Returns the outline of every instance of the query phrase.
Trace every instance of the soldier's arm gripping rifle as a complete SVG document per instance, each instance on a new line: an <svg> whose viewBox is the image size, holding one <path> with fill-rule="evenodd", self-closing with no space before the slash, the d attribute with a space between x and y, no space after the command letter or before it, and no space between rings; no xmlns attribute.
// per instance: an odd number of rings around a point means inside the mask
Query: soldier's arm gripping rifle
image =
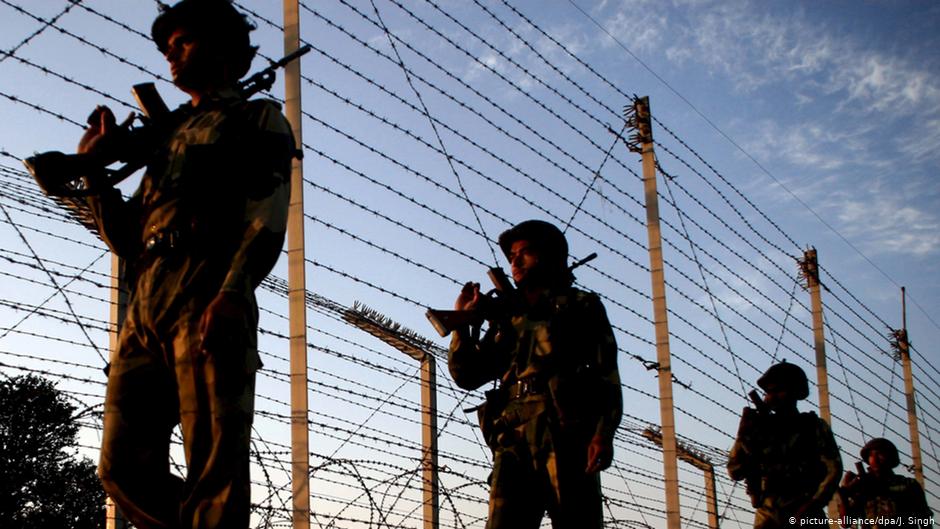
<svg viewBox="0 0 940 529"><path fill-rule="evenodd" d="M508 309L509 300L515 289L503 269L498 267L489 268L488 276L495 287L485 295L481 297L476 308L469 310L440 310L428 308L426 316L432 325L442 338L448 336L452 331L468 325L477 330L484 321L494 321L505 315ZM568 267L569 272L597 257L597 253L592 253Z"/></svg>
<svg viewBox="0 0 940 529"><path fill-rule="evenodd" d="M758 439L760 430L765 418L770 412L767 406L760 398L756 390L751 390L748 395L754 407L745 407L742 413L735 443L730 455L728 465L729 473L734 481L744 479L747 493L750 497L753 508L758 507L762 498L762 485L760 443Z"/></svg>
<svg viewBox="0 0 940 529"><path fill-rule="evenodd" d="M476 308L468 310L440 310L427 308L426 317L441 337L446 337L453 331L462 327L469 326L473 328L475 335L484 321L492 321L499 318L505 312L510 297L515 290L504 270L498 267L491 267L487 274L493 284L494 288L479 298Z"/></svg>
<svg viewBox="0 0 940 529"><path fill-rule="evenodd" d="M123 137L119 138L120 152L117 160L125 164L115 170L103 166L92 156L85 154L67 154L57 151L50 151L37 154L24 160L24 164L45 194L52 197L80 197L98 194L122 181L148 164L160 143L177 124L178 116L169 110L152 83L144 83L133 86L132 92L143 114L137 116L141 125L122 129ZM301 48L277 61L272 62L268 67L239 82L237 88L243 98L247 98L261 91L270 89L276 78L277 70L311 50L309 45ZM98 114L94 112L89 119L97 118Z"/></svg>

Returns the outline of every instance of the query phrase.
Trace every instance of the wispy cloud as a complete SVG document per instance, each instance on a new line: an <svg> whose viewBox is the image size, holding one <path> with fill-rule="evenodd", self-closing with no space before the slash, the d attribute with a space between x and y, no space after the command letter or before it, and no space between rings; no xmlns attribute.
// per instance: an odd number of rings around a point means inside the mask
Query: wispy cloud
<svg viewBox="0 0 940 529"><path fill-rule="evenodd" d="M846 236L859 243L864 251L872 255L897 253L921 257L940 253L940 216L938 212L923 205L924 201L918 200L924 192L924 182L914 182L900 183L893 180L890 175L868 178L860 188L829 195L822 203L822 209L838 220L838 229Z"/></svg>
<svg viewBox="0 0 940 529"><path fill-rule="evenodd" d="M932 112L940 111L940 81L935 73L910 59L873 46L854 35L842 34L796 9L787 17L772 16L756 9L757 4L749 1L673 0L670 10L661 6L647 10L657 14L644 14L637 4L646 4L645 0L620 2L615 12L606 14L605 27L638 54L658 50L672 63L683 67L693 63L702 64L714 74L726 77L737 91L746 93L771 84L788 83L797 101L805 103L812 92L841 97L844 102L841 110L867 113L888 111L901 112L921 111L926 107Z"/></svg>
<svg viewBox="0 0 940 529"><path fill-rule="evenodd" d="M556 87L562 86L557 80L557 74L554 68L566 74L578 69L577 63L569 54L528 24L518 21L512 29L521 38L517 38L506 31L495 31L484 35L486 43L474 41L471 48L479 50L476 61L470 61L462 76L465 81L473 81L485 75L492 75L492 71L498 72L521 88L527 90L542 86L540 80ZM579 55L592 44L592 39L585 34L582 27L572 23L561 23L551 27L549 34L575 55ZM489 47L491 45L501 51L505 58ZM529 46L545 59L540 59Z"/></svg>
<svg viewBox="0 0 940 529"><path fill-rule="evenodd" d="M847 33L796 8L785 17L773 16L752 1L672 0L668 20L654 19L652 38L630 40L629 27L621 21L621 14L633 12L634 3L618 4L619 12L607 26L631 42L658 42L662 47L646 54L660 53L672 64L686 68L696 64L729 83L736 92L749 98L785 98L776 104L793 110L748 116L733 125L747 152L775 167L777 177L802 198L813 197L814 208L832 220L837 229L872 254L894 253L915 256L932 255L940 251L940 218L932 206L938 198L922 199L932 184L904 169L909 186L886 182L885 174L894 174L899 163L921 165L934 174L940 157L940 74L907 51L877 46L858 34ZM760 193L774 193L773 185Z"/></svg>
<svg viewBox="0 0 940 529"><path fill-rule="evenodd" d="M604 24L607 30L634 52L639 53L647 53L662 47L667 33L667 20L664 15L656 14L655 10L640 6L632 6L629 11L620 10L604 20ZM605 35L600 42L606 48L617 46L615 42ZM646 3L641 1L632 4Z"/></svg>
<svg viewBox="0 0 940 529"><path fill-rule="evenodd" d="M858 123L847 129L826 127L817 121L802 122L785 124L765 118L753 126L754 131L744 143L746 150L760 159L788 164L796 170L811 169L815 171L830 172L851 166L882 167L887 163L876 156L868 142L868 136L875 128L875 124L865 123Z"/></svg>
<svg viewBox="0 0 940 529"><path fill-rule="evenodd" d="M939 155L938 150L940 146L940 117L933 117L911 127L905 132L897 136L893 141L899 152L903 153L910 164L928 163L932 160L936 161Z"/></svg>

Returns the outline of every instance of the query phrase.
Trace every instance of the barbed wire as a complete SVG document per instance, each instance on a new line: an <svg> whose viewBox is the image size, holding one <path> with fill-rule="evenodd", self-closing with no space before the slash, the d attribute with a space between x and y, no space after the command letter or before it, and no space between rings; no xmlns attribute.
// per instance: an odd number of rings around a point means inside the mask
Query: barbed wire
<svg viewBox="0 0 940 529"><path fill-rule="evenodd" d="M428 24L409 9L393 0L389 0L397 5L413 19L456 49L476 64L488 71L511 87L518 93L535 104L564 125L573 133L581 137L601 153L605 152L605 149L576 126L552 109L545 103L537 99L529 92L491 66L482 61L472 53L456 42ZM365 20L375 25L375 21L344 0L337 0ZM398 41L423 58L428 60L426 56L407 43L396 37ZM625 164L615 157L611 158L626 170ZM597 119L598 124L606 129L607 124Z"/></svg>
<svg viewBox="0 0 940 529"><path fill-rule="evenodd" d="M453 163L452 157L448 152L436 124L436 120L432 116L420 92L415 86L395 43L395 38L383 20L374 0L370 0L377 19L394 53L399 66L404 73L407 83L419 101L424 115L430 124L442 153L448 164L466 203L469 207L482 233L486 233L474 203L470 198L465 188L459 173ZM483 238L492 255L494 262L498 263L498 259L490 239L484 235Z"/></svg>
<svg viewBox="0 0 940 529"><path fill-rule="evenodd" d="M126 58L115 53L102 46L96 44L81 36L59 26L53 21L47 21L41 18L19 6L14 5L7 0L0 0L0 2L13 8L18 12L37 21L42 23L64 35L68 36L81 43L120 63L131 67L149 76L168 83L172 83L165 76L155 73L140 65L131 61ZM68 0L73 2L77 2L82 0Z"/></svg>
<svg viewBox="0 0 940 529"><path fill-rule="evenodd" d="M399 39L400 43L433 66L446 77L468 90L540 140L551 146L589 172L592 170L588 165L574 157L555 142L545 136L532 126L457 75L453 73L410 44ZM302 8L308 11L329 26L334 28L373 53L385 59L394 63L393 59L329 18L302 3ZM444 96L454 100L447 91L439 88L433 83L427 80L413 71L409 71L412 77L419 80ZM472 112L502 133L512 138L516 138L501 127L492 125L492 121L484 117L481 113L473 111L469 106L458 102L460 107ZM620 168L637 176L631 168L625 165L619 159L614 159ZM527 142L517 140L522 145L530 149ZM603 148L597 145L599 151L604 152Z"/></svg>
<svg viewBox="0 0 940 529"><path fill-rule="evenodd" d="M706 257L717 263L716 271L720 267L727 266L728 269L739 268L729 263L726 265L719 256L705 253L701 241L692 241L692 235L685 226L670 225L669 228L681 234L683 231L687 234L675 243L669 243L678 248L680 243L689 245L680 256L699 267L699 280L690 281L691 289L682 288L681 283L675 283L670 288L686 291L678 297L679 300L689 300L689 307L695 310L700 310L703 314L715 313L718 316L715 321L722 327L722 338L701 340L698 336L704 336L712 331L706 332L695 317L688 315L685 320L679 318L683 326L688 325L688 328L678 332L682 335L682 339L676 339L676 343L680 345L677 360L708 380L707 386L688 386L689 395L693 395L695 400L710 401L706 404L710 408L721 410L720 414L734 413L727 406L727 401L720 393L729 389L726 382L735 377L743 384L744 377L740 372L737 373L728 371L729 366L722 366L721 368L711 369L712 364L723 364L717 361L708 349L711 349L711 344L714 344L720 349L736 350L734 343L731 341L731 337L724 332L724 327L733 325L732 320L738 323L736 319L739 315L731 316L732 313L725 308L724 300L712 300L712 309L709 311L702 302L697 304L691 302L698 299L698 291L696 289L703 289L706 293L712 291L712 286L708 284L715 275L712 269L711 263L707 266L701 261L701 257ZM767 308L767 312L756 318L754 313L739 316L750 316L749 318L742 318L740 322L745 322L755 329L763 329L757 336L760 336L757 340L764 341L764 335L770 343L776 344L772 351L769 348L765 351L771 359L775 360L781 351L793 351L793 341L784 342L784 337L793 337L803 344L806 340L787 326L794 308L806 307L795 298L796 281L791 284L788 281L777 281L771 274L765 277L773 278L774 284L781 289L783 296L789 292L788 302L784 304L777 302L773 296L764 293L768 290L751 284L741 276L742 283L747 282L747 285L756 295L745 295L750 293L747 289L734 290L744 300L763 311L767 304L757 302L757 299L764 299L773 304L783 316L781 319L775 309ZM361 199L356 195L346 194L344 197L344 190L340 188L331 186L325 183L313 182L311 179L305 183L312 189L336 201L345 207L353 206L358 215L361 211L373 218L377 217L387 223L396 230L401 230L401 233L406 233L409 238L418 238L434 244L436 249L442 249L453 254L461 259L476 264L483 262L472 257L471 252L467 252L436 237L425 226L411 222L407 214L398 214L396 210L383 204L378 207L370 206L369 202ZM863 319L862 314L871 309L865 306L865 310L853 312L847 311L864 323L859 326L865 332L852 331L865 338L860 340L854 334L848 339L842 331L848 327L856 326L854 320L844 321L834 316L832 323L837 325L835 328L831 324L826 340L833 344L834 351L838 358L838 363L844 369L839 384L847 387L850 391L847 408L854 409L859 430L865 428L865 416L860 415L858 410L864 403L869 401L860 399L856 403L854 392L848 387L850 383L854 384L847 375L850 370L846 364L850 358L861 365L864 363L861 359L865 358L862 354L854 354L857 349L864 349L867 354L869 347L854 345L860 342L869 343L864 341L870 339L871 343L877 343L869 338L872 335L865 330L874 327L865 320L869 320L867 317ZM449 270L432 271L427 265L423 269L419 261L407 255L408 252L396 251L389 247L384 247L370 238L368 232L348 227L353 225L352 222L345 226L341 226L341 221L346 219L329 217L324 215L308 216L308 221L325 227L340 236L344 241L348 240L368 246L370 252L380 253L384 259L389 256L392 260L401 260L411 269L420 269L422 275L431 274L452 283L458 281ZM419 197L402 191L404 189L396 184L390 185L366 175L372 170L362 168L356 169L352 167L354 164L347 161L356 158L348 153L338 154L340 151L328 152L329 148L321 148L317 150L310 146L304 146L307 152L316 154L346 171L350 174L356 175L357 178L364 178L381 191L381 195L376 195L378 200L384 200L384 197L395 196L409 206L412 206L435 216L437 218L444 219L448 217L446 210L432 207L422 201ZM577 200L568 201L568 205L574 208L577 215L586 198L593 191L605 200L609 200L609 195L607 197L594 188L596 183L601 183L607 188L614 190L624 196L630 196L623 190L601 174L601 170L594 170L579 160L576 163L585 170L585 174L592 174L594 178L588 179L577 176L577 173L563 168L562 163L533 146L531 149L527 148L527 152L539 153L535 154L556 168L560 170L575 181L581 182L585 186L584 196L579 203ZM312 266L329 271L333 274L342 277L358 286L363 286L368 289L378 289L381 293L400 301L413 305L423 307L425 304L406 295L396 291L396 289L388 288L388 284L378 275L371 277L357 277L356 274L348 270L342 262L323 263L322 257L315 260L308 261ZM70 222L67 215L63 215L49 204L42 205L35 193L30 194L27 187L14 187L3 195L10 198L11 201L17 201L18 204L24 207L21 210L15 210L11 207L10 211L28 211L32 209L36 210L29 213L38 216L30 217L40 222L55 219L57 222ZM635 333L632 318L641 323L648 321L648 317L641 315L643 311L637 310L635 307L630 307L631 303L626 303L622 296L608 293L605 302L623 309L633 316L628 316L627 320L616 331L619 333L623 332L629 334L633 338L647 344L650 340ZM889 417L899 417L892 412L893 396L896 362L881 364L883 367L879 367L873 363L871 367L876 369L891 370L891 380L890 379L886 403L880 402L871 409L885 410L884 420L882 422L880 413L874 423L889 426ZM397 167L407 167L413 164L414 167L405 170L426 182L435 189L451 191L442 183L431 183L434 180L414 169L421 166L413 162L407 156L415 156L411 153L407 154L388 154L386 159ZM384 513L390 512L383 507L386 502L398 509L397 498L400 498L406 487L385 489L386 495L381 499L377 495L373 501L365 501L365 497L363 499L362 507L369 509L371 504L380 507L376 512L383 512ZM646 300L649 296L608 271L610 267L584 267L597 276L623 287L630 289L630 291L641 296L639 299ZM345 377L345 380L336 379L331 381L330 388L313 383L312 388L320 397L331 392L335 394L344 392L346 389L356 388L353 378ZM85 243L50 231L47 231L43 234L40 227L35 221L31 227L23 225L21 229L32 237L34 233L46 236L54 236L63 241L69 240L70 242L82 245L83 249L86 247L95 249L96 252L102 252L102 247L100 245ZM71 85L94 93L95 88L79 79L69 79L66 75L63 79L54 74L51 69L30 58L28 63L19 61L25 67L43 71L43 67L50 71L49 73ZM263 507L267 513L264 523L274 527L281 515L289 514L284 510L286 503L282 499L280 504L277 501L266 502ZM379 366L383 361L373 362L370 355L375 354L359 355L368 364L375 364L367 366L369 370L368 373L381 372L387 374L389 377L402 377L404 370L397 368L386 370ZM77 267L70 268L63 263L45 259L46 265L59 279L79 270ZM99 18L109 23L136 34L138 37L146 39L148 36L109 16L94 11L93 9L84 9ZM927 406L928 411L934 409L929 407L932 405L927 396L931 395L931 389L928 381L936 377L931 376L931 372L923 371L924 381L921 385L923 388L918 388L918 393L923 393L925 396L922 406ZM484 119L488 119L494 127L501 127L497 122L489 118L486 118L482 110L474 108L466 101L462 101L457 97L448 100L452 101L461 108L473 113ZM449 219L447 225L470 234L485 235L482 231L482 223L479 229L471 227L457 219ZM734 487L730 487L731 491L723 504L726 515L730 509L731 517L723 515L723 518L734 519L738 510L746 510L748 507L732 506L731 497L735 495ZM264 476L260 483L269 490L277 488L279 494L289 494L289 487L285 488L279 484L272 482L273 477L268 475L265 469ZM45 310L38 310L41 306L37 306L37 316L43 316L51 315L74 326L75 322L70 322L67 313L50 312ZM709 359L706 364L700 361L693 354L692 356L696 361L689 362L685 357L688 356L682 351L686 346L698 351L696 354L700 354ZM490 208L485 214L503 224L511 224L501 213L497 208ZM412 471L411 467L402 469L396 485L407 484L414 475L405 472ZM50 115L56 115L58 113L47 108L42 110L43 105L34 102L23 102L19 100L13 100L14 104L34 105L41 108L34 108L39 111ZM694 222L694 217L688 207L680 213L680 224L683 219L691 225ZM932 414L924 414L925 424L927 425L925 429L928 433L933 431L931 425L936 424ZM624 391L638 391L642 398L655 400L657 396L644 392L639 388L625 388ZM694 420L703 421L702 416L699 412L698 417L691 410L682 410L680 413ZM272 332L271 329L264 329L267 338L282 340L286 338L283 335ZM278 384L284 384L283 373L281 371L269 373L274 381L278 381ZM477 5L509 30L508 24L505 24L488 9L477 1ZM10 256L14 261L23 263L25 255L17 255L13 253L3 253L0 256ZM622 503L621 499L613 499L607 503L611 518L616 510L610 511L611 507ZM342 339L350 346L356 344L358 346L357 340L350 340L337 334L332 334L333 339ZM264 458L256 451L256 457L260 461L257 463L265 468L263 465L272 463L273 460ZM471 427L473 423L462 418L455 423L462 428ZM737 258L748 266L761 271L761 267L752 266L742 253ZM421 79L416 74L413 79L425 86L435 81L429 79ZM773 245L755 244L757 252L767 253L765 250ZM421 115L420 109L416 109L416 107L402 107L416 116ZM624 258L630 253L618 247L616 252L610 252ZM671 265L678 269L685 265L682 259L675 259ZM619 200L612 206L630 216ZM728 199L733 203L729 207L738 207L736 195L728 195ZM369 402L366 398L357 395L350 395L352 398L348 400ZM589 233L597 238L597 233L585 228L581 228L586 238L591 239L587 235ZM870 399L869 393L877 395L876 392L863 391L858 394L865 399ZM354 480L353 467L346 467L342 471L345 472ZM700 501L700 495L695 494L684 496L694 501ZM406 417L406 414L395 414L394 410L387 410L393 416L400 415L401 417L395 417L396 420L403 420L402 417ZM734 247L734 242L728 243L721 237L713 237L716 240L721 240L726 246ZM362 523L376 523L376 520L369 517L362 518ZM466 397L466 393L462 394L452 388L450 395ZM89 287L99 288L105 285L94 284L94 280L88 280ZM936 459L935 447L932 443L933 439L928 439L929 445L934 452L932 455ZM444 125L439 119L431 119L432 124L437 123L444 130ZM513 137L519 138L517 143L522 146L532 142L525 142L518 136L512 135ZM843 348L851 351L846 359L842 359ZM393 91L385 89L383 92L394 98L401 96L393 95ZM316 329L316 331L325 333L322 336L329 336L331 333L325 329ZM561 155L569 159L565 151L553 146ZM532 45L520 36L510 31L517 38L528 45ZM720 423L711 426L712 431L720 431ZM368 76L363 75L357 78L363 79L363 82L370 83ZM4 300L2 307L10 308L10 300ZM499 133L501 137L511 137L508 130L504 134L501 130ZM751 237L746 230L737 238ZM576 84L570 76L562 76L570 83ZM841 309L834 306L830 312L837 314ZM551 67L553 64L542 56L539 57ZM440 149L445 152L435 151L442 156L447 156L447 150ZM432 88L436 93L448 92L442 89ZM749 229L755 232L757 227L756 225L752 227L745 222ZM852 305L839 298L838 302L844 305ZM381 87L381 84L372 79L373 86ZM578 88L587 95L587 89L579 85ZM359 147L369 149L365 146L365 142L357 143ZM442 9L438 4L430 3L435 9ZM920 369L936 369L935 367L920 366ZM336 436L338 441L345 437L341 433ZM320 124L328 123L329 120L321 118ZM21 305L18 310L27 310L26 305ZM641 265L636 270L644 271L646 267ZM70 120L64 116L55 116L66 121ZM368 394L363 389L356 391L357 393ZM679 279L690 280L692 278L679 276ZM394 133L408 135L397 129ZM469 437L459 434L465 442ZM313 371L321 376L325 371ZM766 260L771 263L771 256L768 254ZM329 59L329 52L321 53ZM77 121L72 121L72 124L82 126ZM783 267L774 267L783 273ZM559 216L552 217L562 221L565 221ZM466 135L469 140L473 140L473 136ZM626 497L626 491L618 491ZM545 206L536 202L540 209ZM634 500L636 503L643 501L638 498ZM455 23L464 24L455 18ZM602 170L607 160L601 163ZM575 192L568 195L570 197L575 197ZM5 225L13 225L8 221L4 222ZM884 348L880 343L876 349ZM455 130L461 130L461 127L453 127ZM517 192L524 194L524 192L517 188ZM408 408L410 414L415 408ZM639 249L645 245L635 245ZM772 327L772 332L767 332L768 328ZM624 353L629 358L629 353L626 350ZM736 356L731 356L734 364ZM628 203L637 203L632 197L630 198L633 202ZM79 274L73 274L71 277L78 277ZM78 345L81 342L72 343L71 345ZM402 38L404 34L400 34L397 38ZM559 69L555 73L564 73ZM721 432L721 434L727 436L727 432ZM101 329L105 330L107 326L102 326ZM402 4L398 4L398 2L394 2L402 8ZM696 228L704 232L704 228ZM273 311L265 311L267 315ZM0 154L9 155L4 151ZM362 475L363 480L369 479ZM404 128L408 128L407 125L401 125ZM344 357L346 361L354 362ZM260 443L257 448L263 448ZM330 515L321 512L320 515ZM715 212L715 214L720 216L721 213ZM718 314L719 310L725 314ZM411 504L404 511L411 508ZM447 194L456 198L458 196ZM402 97L401 102L406 102ZM743 216L743 211L738 213ZM729 223L730 228L735 228ZM82 281L87 281L83 276ZM742 286L740 284L735 284L738 287ZM766 321L762 319L765 317L768 318ZM770 326L765 322L770 321ZM594 101L600 104L600 100ZM774 240L768 236L768 240ZM790 292L790 286L794 289ZM84 319L84 315L78 315ZM698 515L690 515L690 518ZM462 525L457 523L453 526ZM409 516L415 512L408 513ZM672 202L675 203L675 196ZM864 307L859 301L858 304ZM99 325L92 322L92 325ZM364 365L357 362L357 365ZM371 152L376 152L377 150L372 150ZM510 163L510 159L505 160ZM791 275L788 273L786 275L788 277ZM798 318L793 318L799 322ZM340 519L336 523L341 523ZM379 519L379 523L384 523ZM411 68L407 71L412 72ZM399 492L398 496L394 493ZM384 520L391 521L389 518ZM534 47L531 50L536 51ZM14 55L14 58L20 59ZM441 116L444 116L444 113L441 113ZM604 152L604 149L601 149L601 152ZM518 167L518 164L512 164ZM711 300L711 294L708 294ZM834 295L833 297L842 297ZM689 371L689 374L692 374L692 371ZM859 380L862 380L862 377L859 377ZM385 415L385 409L382 414ZM272 447L277 445L268 445ZM272 514L272 513L281 513L281 514ZM2 273L7 274L4 270ZM687 191L679 191L683 193ZM841 289L842 285L838 285ZM351 517L359 515L351 515ZM612 222L611 225L616 225ZM871 316L876 316L872 313ZM86 344L85 347L90 347ZM337 351L342 354L347 354ZM263 459L264 463L260 462ZM361 488L361 483L358 486ZM517 141L517 140L510 140L510 141ZM39 215L46 215L45 217Z"/></svg>
<svg viewBox="0 0 940 529"><path fill-rule="evenodd" d="M715 297L708 285L704 269L696 253L694 244L691 244L691 239L685 225L684 215L682 214L682 210L675 201L670 184L672 178L666 177L663 180L671 202L677 214L686 239L690 242L690 247L694 261L697 266L702 282L702 286L709 298L714 316L719 325L720 330L724 340L726 349L730 352L732 348L725 329L725 324L719 315ZM731 353L732 363L737 377L741 385L742 392L742 396L747 402L747 389L737 364L736 354Z"/></svg>
<svg viewBox="0 0 940 529"><path fill-rule="evenodd" d="M9 94L4 92L0 92L0 97L3 97L15 103L21 104L33 109L41 113L49 115L67 123L71 124L83 129L86 127L81 123L65 116L57 112L49 110L41 106L25 100L15 95Z"/></svg>
<svg viewBox="0 0 940 529"><path fill-rule="evenodd" d="M43 66L24 58L14 55L9 56L23 64L27 65L44 73L57 78L69 84L100 96L108 100L130 109L135 112L138 108L133 104L115 97L101 90L84 83L71 78L47 67Z"/></svg>
<svg viewBox="0 0 940 529"><path fill-rule="evenodd" d="M48 277L53 287L62 298L69 312L80 330L92 346L102 361L107 364L106 358L88 333L87 329L75 312L70 300L68 296L56 280L54 275L46 268L42 260L33 248L19 227L13 220L6 208L1 202L0 209L21 239L23 243L33 256L39 266Z"/></svg>
<svg viewBox="0 0 940 529"><path fill-rule="evenodd" d="M42 19L38 19L42 24L39 28L9 49L2 51L2 57L0 57L0 63L12 56L22 47L44 32L48 28L69 12L76 6L80 4L82 0L68 0L66 7L56 15L47 20ZM2 3L26 15L17 5L11 3L6 0L2 0Z"/></svg>

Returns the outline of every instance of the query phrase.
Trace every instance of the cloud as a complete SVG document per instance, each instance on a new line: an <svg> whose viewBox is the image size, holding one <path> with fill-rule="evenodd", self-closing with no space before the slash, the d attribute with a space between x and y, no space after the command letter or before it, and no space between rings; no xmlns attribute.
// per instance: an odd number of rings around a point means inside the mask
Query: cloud
<svg viewBox="0 0 940 529"><path fill-rule="evenodd" d="M470 61L462 77L464 81L469 82L476 80L484 75L490 75L492 71L505 74L508 63L497 54L491 51L488 51L479 55L476 61Z"/></svg>
<svg viewBox="0 0 940 529"><path fill-rule="evenodd" d="M749 93L761 88L783 83L794 88L793 92L796 102L806 104L813 93L842 97L841 110L868 113L889 111L910 113L928 108L932 112L940 111L940 81L935 74L915 61L874 45L853 34L842 33L797 8L784 17L767 14L766 4L749 1L681 0L651 4L646 0L635 0L617 3L615 12L603 15L605 27L637 54L648 55L659 50L674 66L701 64L713 74L726 77L737 92ZM600 45L609 45L609 39L604 35Z"/></svg>
<svg viewBox="0 0 940 529"><path fill-rule="evenodd" d="M638 53L650 53L662 47L668 34L667 14L658 8L659 3L655 0L626 0L621 2L613 13L607 13L607 0L592 9L592 16L596 20L601 21L607 31L632 51ZM605 32L601 37L600 43L603 48L610 48L618 45Z"/></svg>
<svg viewBox="0 0 940 529"><path fill-rule="evenodd" d="M876 177L867 182L863 189L853 190L851 196L846 192L831 196L823 205L824 209L833 213L839 224L838 228L843 235L861 243L863 250L873 255L894 253L922 257L940 252L940 218L936 212L918 206L915 200L923 189L922 184L912 184L900 187L884 178Z"/></svg>
<svg viewBox="0 0 940 529"><path fill-rule="evenodd" d="M855 59L846 61L834 68L827 85L828 89L835 92L845 92L848 97L846 103L857 103L861 106L867 105L874 111L907 113L928 111L933 112L940 110L940 89L936 78L928 72L918 68L905 59L890 56L880 51L868 51L860 54Z"/></svg>
<svg viewBox="0 0 940 529"><path fill-rule="evenodd" d="M854 167L881 168L887 163L874 155L868 141L868 137L875 129L875 124L860 122L844 128L828 127L819 121L809 121L786 124L766 119L758 122L747 136L749 140L743 142L746 150L759 159L786 163L790 165L794 171L809 170L815 172L830 173L836 170Z"/></svg>
<svg viewBox="0 0 940 529"><path fill-rule="evenodd" d="M904 133L899 135L893 140L896 147L910 163L916 164L936 162L940 154L937 147L940 146L940 117L933 117L911 127Z"/></svg>
<svg viewBox="0 0 940 529"><path fill-rule="evenodd" d="M477 59L481 63L470 61L462 76L465 81L473 81L483 76L492 75L491 70L501 74L525 91L544 87L536 78L564 93L565 85L557 80L557 74L551 66L566 74L581 70L575 59L548 38L526 23L520 21L512 29L520 38L516 37L502 29L484 34L487 43L482 43L474 39L472 47L478 48ZM573 54L580 55L591 43L591 39L584 34L582 27L571 23L561 23L551 27L547 32L555 40L559 42ZM489 46L499 49L506 57L501 56ZM530 46L546 60L544 61L533 52ZM521 71L520 66L528 72Z"/></svg>
<svg viewBox="0 0 940 529"><path fill-rule="evenodd" d="M534 47L539 53L563 72L568 73L575 71L580 71L580 67L576 67L576 62L568 53L561 49L548 38L526 25L525 26L521 25L515 28L516 32L524 37L528 36L530 41L534 39L535 43ZM590 40L576 24L566 23L553 26L549 34L571 52L577 56L581 56L590 45ZM535 58L534 68L539 71L546 71L550 69L540 60ZM519 50L528 56L528 50Z"/></svg>
<svg viewBox="0 0 940 529"><path fill-rule="evenodd" d="M777 177L784 185L826 218L833 219L832 224L844 236L857 243L867 255L892 254L920 257L940 253L940 212L935 210L937 192L931 171L923 175L906 174L901 182L896 179L896 160L881 158L881 151L868 147L867 137L879 137L876 124L859 124L851 133L839 132L813 124L801 123L788 127L766 120L759 125L759 132L744 148L760 159L791 164L786 170L776 171ZM928 127L909 132L910 136L898 140L907 150L912 161L935 155L936 145L940 144L940 120L931 120ZM753 189L757 194L789 200L790 195L775 185Z"/></svg>

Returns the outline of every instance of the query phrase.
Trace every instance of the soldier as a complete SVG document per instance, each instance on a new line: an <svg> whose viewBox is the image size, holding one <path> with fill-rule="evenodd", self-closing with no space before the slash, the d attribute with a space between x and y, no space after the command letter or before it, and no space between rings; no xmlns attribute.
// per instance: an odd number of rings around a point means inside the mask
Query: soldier
<svg viewBox="0 0 940 529"><path fill-rule="evenodd" d="M737 438L731 450L728 463L729 476L736 481L744 479L755 509L754 529L769 529L812 524L827 525L823 509L835 492L842 469L840 454L829 426L813 412L798 412L797 402L808 397L808 383L804 370L793 364L782 362L771 366L756 382L765 392L762 411L745 407L740 423Z"/></svg>
<svg viewBox="0 0 940 529"><path fill-rule="evenodd" d="M502 314L492 321L483 339L476 339L467 327L453 331L448 365L456 384L465 389L475 389L490 381L499 380L501 387L488 393L487 403L480 416L485 439L494 451L487 529L537 529L547 508L555 529L589 529L603 527L599 472L610 466L613 456L613 436L622 416L622 399L615 340L603 306L597 295L571 287L574 278L567 265L568 245L563 233L547 222L530 219L501 234L498 242L511 265L512 277L518 288ZM474 309L480 302L479 284L466 283L455 303L457 310Z"/></svg>
<svg viewBox="0 0 940 529"><path fill-rule="evenodd" d="M868 472L864 472L859 475L850 471L846 473L839 491L842 501L840 509L843 520L843 527L856 527L860 529L882 529L886 527L898 527L903 529L925 527L932 525L932 512L927 503L923 489L916 480L895 474L893 470L900 463L897 449L891 441L883 438L875 438L866 443L860 453L862 460L868 462Z"/></svg>
<svg viewBox="0 0 940 529"><path fill-rule="evenodd" d="M226 0L184 0L162 11L152 25L152 39L168 61L174 84L189 96L191 101L171 113L172 126L162 138L136 193L126 202L114 188L89 200L102 240L128 264L130 293L126 317L110 364L99 471L103 486L129 520L141 528L247 528L250 517L249 441L253 412L255 371L260 367L257 345L258 311L254 291L278 259L286 228L290 164L295 149L290 127L274 102L260 100L246 101L235 88L248 69L256 50L248 39L253 26ZM78 149L104 166L114 161L122 148L132 148L109 108L98 107ZM185 481L170 474L168 455L171 430L180 423L188 472Z"/></svg>

